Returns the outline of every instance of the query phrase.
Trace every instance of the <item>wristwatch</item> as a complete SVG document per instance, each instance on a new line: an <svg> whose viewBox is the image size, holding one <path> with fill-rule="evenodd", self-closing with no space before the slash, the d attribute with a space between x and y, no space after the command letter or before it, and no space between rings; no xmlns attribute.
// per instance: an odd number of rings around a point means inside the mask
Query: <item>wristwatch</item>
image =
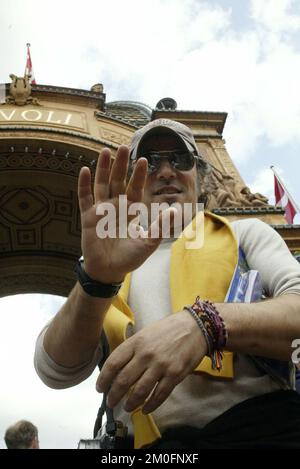
<svg viewBox="0 0 300 469"><path fill-rule="evenodd" d="M78 280L84 291L89 295L94 297L105 298L110 298L115 296L118 292L122 285L122 283L110 284L105 284L95 280L88 276L83 267L84 260L81 257L77 262L75 267L75 271L77 274Z"/></svg>

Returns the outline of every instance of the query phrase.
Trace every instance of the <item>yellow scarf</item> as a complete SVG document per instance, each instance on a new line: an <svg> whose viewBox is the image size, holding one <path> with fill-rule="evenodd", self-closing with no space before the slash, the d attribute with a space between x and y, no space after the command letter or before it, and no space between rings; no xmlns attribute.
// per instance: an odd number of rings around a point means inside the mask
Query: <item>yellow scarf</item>
<svg viewBox="0 0 300 469"><path fill-rule="evenodd" d="M224 302L238 259L238 248L236 239L230 225L226 219L206 212L204 218L202 212L194 219L191 225L184 230L183 235L172 244L170 271L170 284L172 312L179 312L186 305L192 304L197 296L215 302ZM128 326L135 324L134 315L127 303L130 284L130 273L125 279L123 286L108 311L104 323L104 327L111 351L113 350L125 340ZM140 448L150 445L161 436L151 414L144 415L139 407L133 411L131 415L134 431L134 448ZM233 378L233 357L232 353L224 351L223 366L220 372L212 369L210 358L205 357L193 372L203 372L218 378ZM195 242L195 236L190 237L191 229L195 232L195 224L204 223L204 233L203 245L197 249L187 249L187 242Z"/></svg>

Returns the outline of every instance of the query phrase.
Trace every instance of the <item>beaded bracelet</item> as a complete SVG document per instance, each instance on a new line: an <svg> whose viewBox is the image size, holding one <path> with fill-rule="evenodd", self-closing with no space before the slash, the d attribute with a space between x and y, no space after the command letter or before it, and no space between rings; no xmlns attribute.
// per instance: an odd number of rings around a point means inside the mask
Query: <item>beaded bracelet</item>
<svg viewBox="0 0 300 469"><path fill-rule="evenodd" d="M223 359L222 351L225 347L228 338L228 334L222 317L221 317L214 304L208 301L204 301L197 297L193 305L184 307L184 309L188 310L196 321L203 334L207 344L208 350L208 355L212 361L212 368L220 371L222 368L222 357Z"/></svg>

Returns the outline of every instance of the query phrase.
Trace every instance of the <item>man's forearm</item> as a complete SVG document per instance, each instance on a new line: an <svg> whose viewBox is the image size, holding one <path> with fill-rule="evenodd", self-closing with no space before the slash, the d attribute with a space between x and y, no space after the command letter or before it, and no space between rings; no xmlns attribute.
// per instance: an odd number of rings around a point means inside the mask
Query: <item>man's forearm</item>
<svg viewBox="0 0 300 469"><path fill-rule="evenodd" d="M105 314L111 304L112 299L95 298L88 295L82 290L81 286L77 283L68 298L66 302L50 324L44 338L44 348L51 358L58 364L68 367L79 365L90 361L99 343L101 333Z"/></svg>
<svg viewBox="0 0 300 469"><path fill-rule="evenodd" d="M300 338L300 295L292 294L287 294L276 298L257 303L246 304L244 303L229 303L216 305L225 322L228 332L228 336L227 349L233 351L279 359L284 360L290 360L293 350L290 345L295 338Z"/></svg>

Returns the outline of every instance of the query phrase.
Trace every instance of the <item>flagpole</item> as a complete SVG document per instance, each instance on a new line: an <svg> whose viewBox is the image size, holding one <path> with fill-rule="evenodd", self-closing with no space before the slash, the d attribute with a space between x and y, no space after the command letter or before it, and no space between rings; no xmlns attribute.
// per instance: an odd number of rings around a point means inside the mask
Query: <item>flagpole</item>
<svg viewBox="0 0 300 469"><path fill-rule="evenodd" d="M300 210L297 203L295 202L293 198L290 194L286 188L286 186L282 181L278 174L275 170L273 165L271 165L270 168L273 172L274 174L277 178L279 182L285 191L288 197L291 201L297 210L298 213L300 213Z"/></svg>
<svg viewBox="0 0 300 469"><path fill-rule="evenodd" d="M28 75L30 78L30 84L36 85L36 81L34 76L31 58L30 49L31 44L29 42L26 44L27 48L26 62L25 71L25 75Z"/></svg>

